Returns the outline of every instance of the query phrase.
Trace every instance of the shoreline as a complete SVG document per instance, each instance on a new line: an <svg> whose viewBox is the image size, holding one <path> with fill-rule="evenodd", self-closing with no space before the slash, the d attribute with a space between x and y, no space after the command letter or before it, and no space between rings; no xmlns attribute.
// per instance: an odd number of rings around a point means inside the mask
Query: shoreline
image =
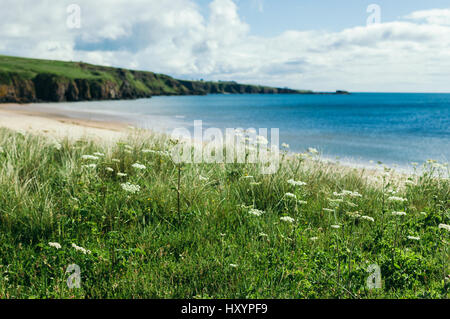
<svg viewBox="0 0 450 319"><path fill-rule="evenodd" d="M40 110L33 111L28 108L31 104L19 104L9 103L7 104L0 104L0 127L4 127L17 131L24 131L49 136L62 138L67 137L76 139L86 137L97 139L101 139L114 140L119 138L125 136L128 125L124 123L109 121L104 122L91 120L74 118Z"/></svg>
<svg viewBox="0 0 450 319"><path fill-rule="evenodd" d="M39 108L32 110L33 104L22 104L9 103L5 104L0 104L0 128L3 127L16 131L33 133L55 138L63 138L67 137L73 139L90 138L99 141L116 141L127 136L129 132L130 127L134 127L132 123L115 121L111 118L104 121L78 118L79 117L56 113ZM321 162L348 169L354 169L374 175L382 173L384 169L383 165L370 164L346 159L337 160L332 158L322 157ZM392 167L388 165L385 166L395 171L400 175L405 176L414 174L413 167ZM152 132L152 128L141 128L145 131Z"/></svg>

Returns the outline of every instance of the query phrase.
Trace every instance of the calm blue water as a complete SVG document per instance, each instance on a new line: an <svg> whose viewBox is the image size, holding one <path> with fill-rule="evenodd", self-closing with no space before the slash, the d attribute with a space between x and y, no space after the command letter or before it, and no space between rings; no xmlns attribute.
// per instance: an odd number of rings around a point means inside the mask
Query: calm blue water
<svg viewBox="0 0 450 319"><path fill-rule="evenodd" d="M316 147L327 157L332 158L339 157L343 160L351 160L362 163L367 163L371 160L380 161L389 165L397 164L403 166L416 162L420 163L432 158L446 163L450 157L450 94L381 94L360 93L349 95L217 95L202 96L158 97L133 101L115 101L48 104L39 106L68 111L79 111L71 116L103 120L121 120L141 127L168 130L181 126L192 127L194 120L203 120L203 127L234 128L280 128L280 143L285 142L291 145L291 151L303 151L308 147Z"/></svg>

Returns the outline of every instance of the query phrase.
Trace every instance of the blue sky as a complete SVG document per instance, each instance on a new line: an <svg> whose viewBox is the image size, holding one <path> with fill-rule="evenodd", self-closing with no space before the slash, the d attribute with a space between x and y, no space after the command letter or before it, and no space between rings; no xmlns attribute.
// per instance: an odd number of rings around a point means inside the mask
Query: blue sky
<svg viewBox="0 0 450 319"><path fill-rule="evenodd" d="M432 8L450 8L450 2L447 0L434 0L430 1L418 0L238 0L234 2L238 5L238 11L243 20L250 25L252 34L264 36L274 36L288 29L297 30L316 30L337 31L356 26L365 25L368 14L366 12L367 7L371 4L378 4L382 10L382 22L396 21L401 17L406 15L414 11L425 10ZM210 1L208 0L197 0L198 5L202 8L205 14L207 14L207 7ZM261 3L262 11L258 10Z"/></svg>
<svg viewBox="0 0 450 319"><path fill-rule="evenodd" d="M340 89L369 92L450 92L450 4L448 0L380 0L376 1L354 0L98 0L41 0L2 0L4 10L0 10L0 54L84 62L158 72L185 79L234 80L239 82L324 91ZM374 3L380 6L381 22L367 26L367 7ZM80 9L78 18L67 7L73 3ZM68 25L75 18L79 19L79 28Z"/></svg>

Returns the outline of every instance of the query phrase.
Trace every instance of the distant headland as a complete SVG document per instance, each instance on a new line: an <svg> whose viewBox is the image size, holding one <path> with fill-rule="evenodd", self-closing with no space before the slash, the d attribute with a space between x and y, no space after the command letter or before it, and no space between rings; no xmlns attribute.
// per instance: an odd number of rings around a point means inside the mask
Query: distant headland
<svg viewBox="0 0 450 319"><path fill-rule="evenodd" d="M167 75L144 71L139 71L95 65L79 62L69 62L15 57L0 55L0 103L22 103L109 100L147 98L160 95L196 95L219 94L350 94L346 91L339 90L334 93L316 92L308 90L297 90L256 85L240 84L233 81L221 81L217 82L203 81L191 81L175 79Z"/></svg>

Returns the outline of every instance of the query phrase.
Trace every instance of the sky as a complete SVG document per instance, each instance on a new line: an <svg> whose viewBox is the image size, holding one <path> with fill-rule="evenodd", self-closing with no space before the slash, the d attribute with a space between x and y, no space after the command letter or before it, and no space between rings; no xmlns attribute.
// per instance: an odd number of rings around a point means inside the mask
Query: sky
<svg viewBox="0 0 450 319"><path fill-rule="evenodd" d="M375 0L369 1L359 0L97 0L3 0L0 15L0 54L39 58L75 61L158 72L184 79L233 80L238 82L323 91L348 90L354 92L450 92L450 4L448 0Z"/></svg>

